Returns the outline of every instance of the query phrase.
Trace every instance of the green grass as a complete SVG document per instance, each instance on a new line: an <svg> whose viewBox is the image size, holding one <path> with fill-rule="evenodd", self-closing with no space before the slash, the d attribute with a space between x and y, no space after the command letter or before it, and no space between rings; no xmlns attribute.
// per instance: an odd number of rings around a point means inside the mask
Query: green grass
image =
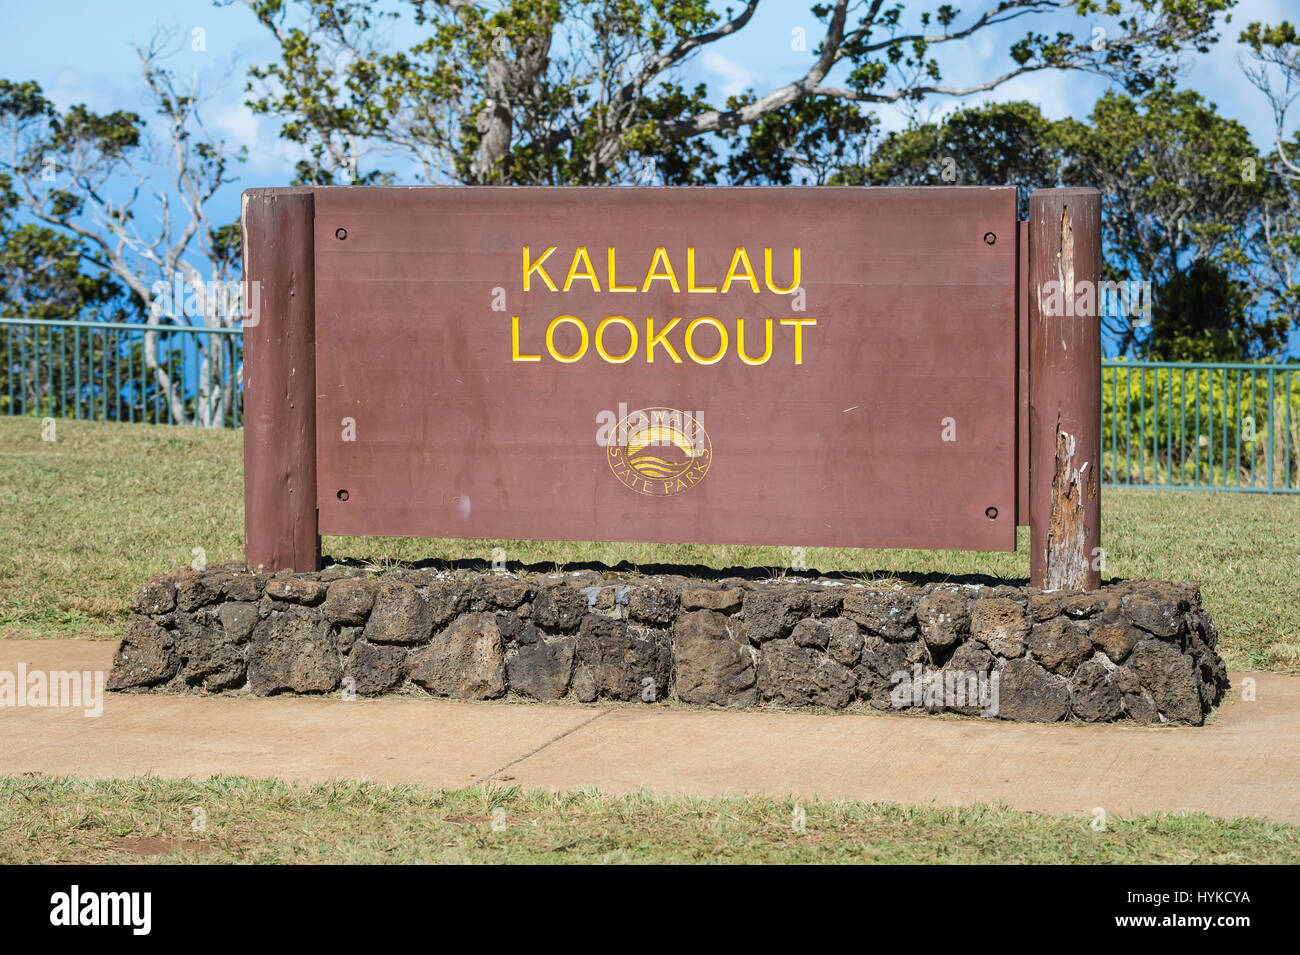
<svg viewBox="0 0 1300 955"><path fill-rule="evenodd" d="M56 442L42 442L39 419L0 417L0 637L50 637L117 638L133 592L151 576L191 562L198 547L210 562L239 558L242 548L242 433L183 428L59 421ZM1221 651L1232 668L1295 669L1300 666L1300 496L1107 489L1104 493L1103 539L1107 576L1197 579L1222 635ZM325 538L325 553L380 563L431 558L489 560L495 547L504 547L510 560L549 565L582 562L784 567L792 561L790 548L516 541ZM807 548L807 566L874 577L984 574L1022 581L1028 577L1027 530L1022 529L1019 552L993 553Z"/></svg>
<svg viewBox="0 0 1300 955"><path fill-rule="evenodd" d="M90 780L29 776L0 779L0 863L242 862L257 863L373 862L652 863L727 862L766 863L1293 863L1300 859L1300 828L1257 820L1220 820L1204 815L1148 815L1126 820L1110 817L1104 831L1093 831L1091 817L1049 816L994 806L947 808L747 797L706 799L644 793L610 797L590 789L556 793L507 787L486 787L446 791L414 786L385 787L355 781L308 785L225 776L199 781L158 779ZM794 828L796 806L805 810L804 831Z"/></svg>

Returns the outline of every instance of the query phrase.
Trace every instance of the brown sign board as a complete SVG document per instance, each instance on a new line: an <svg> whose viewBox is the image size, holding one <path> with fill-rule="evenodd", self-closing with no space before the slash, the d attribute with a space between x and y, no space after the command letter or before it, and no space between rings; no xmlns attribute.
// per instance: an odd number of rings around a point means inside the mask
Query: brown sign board
<svg viewBox="0 0 1300 955"><path fill-rule="evenodd" d="M1026 266L1014 188L343 188L262 191L245 195L246 276L263 284L262 325L246 332L250 544L277 488L301 520L269 549L301 564L308 534L1011 550L1023 515L1026 408ZM275 433L315 446L290 464L271 463Z"/></svg>

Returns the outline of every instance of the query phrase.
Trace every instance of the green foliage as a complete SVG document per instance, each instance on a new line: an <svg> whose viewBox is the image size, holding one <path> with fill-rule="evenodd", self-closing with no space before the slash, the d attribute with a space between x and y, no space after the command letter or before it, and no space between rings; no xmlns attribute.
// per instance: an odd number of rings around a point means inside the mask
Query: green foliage
<svg viewBox="0 0 1300 955"><path fill-rule="evenodd" d="M1300 326L1300 199L1300 133L1287 137L1288 113L1294 101L1296 85L1300 82L1300 35L1291 23L1284 21L1275 25L1251 23L1238 38L1251 52L1251 62L1243 63L1244 75L1262 92L1272 109L1275 122L1275 149L1267 156L1262 174L1267 192L1254 224L1252 237L1242 257L1256 283L1259 296L1271 314Z"/></svg>
<svg viewBox="0 0 1300 955"><path fill-rule="evenodd" d="M724 167L734 182L830 181L834 165L851 165L873 120L860 112L864 106L994 89L1012 77L1048 69L1082 69L1110 77L1129 89L1146 89L1171 75L1179 50L1205 48L1215 37L1216 19L1234 0L1107 0L1104 10L1093 0L1060 3L1077 28L1048 35L1029 30L1008 47L1015 67L962 88L944 85L939 49L970 44L1019 17L1054 11L1058 5L1035 0L1004 0L993 10L966 15L950 5L909 11L901 4L855 5L846 0L815 5L812 13L826 25L820 45L813 40L800 76L775 77L772 92L720 102L704 85L686 91L679 73L693 55L748 28L757 0L720 11L707 0L502 0L496 2L325 0L242 0L278 43L279 59L250 70L249 103L256 112L281 118L281 135L305 149L297 174L303 183L386 182L407 178L475 184L599 184L643 181L649 162L663 182L713 183ZM385 29L401 22L420 36L406 49L392 48ZM1100 12L1113 18L1112 35L1099 45L1089 21ZM824 82L837 69L847 71L843 87Z"/></svg>
<svg viewBox="0 0 1300 955"><path fill-rule="evenodd" d="M1287 20L1275 25L1269 25L1254 21L1239 35L1239 41L1251 48L1256 53L1262 53L1268 48L1278 49L1300 45L1300 34Z"/></svg>
<svg viewBox="0 0 1300 955"><path fill-rule="evenodd" d="M1300 480L1300 371L1292 371L1289 381L1284 373L1274 373L1271 383L1266 365L1253 372L1250 368L1188 369L1123 364L1103 368L1102 396L1103 468L1107 480L1131 483L1265 487L1269 485L1270 445L1273 487L1295 487Z"/></svg>
<svg viewBox="0 0 1300 955"><path fill-rule="evenodd" d="M0 217L0 315L38 319L84 319L123 320L138 314L138 303L131 301L123 286L105 271L83 271L82 243L72 237L33 223L13 224Z"/></svg>
<svg viewBox="0 0 1300 955"><path fill-rule="evenodd" d="M122 156L126 151L140 145L141 119L135 112L118 111L100 116L90 111L83 105L73 105L63 116L54 115L51 120L52 134L49 145L56 151L69 151L86 147L91 147L110 159Z"/></svg>
<svg viewBox="0 0 1300 955"><path fill-rule="evenodd" d="M1058 183L1062 158L1056 124L1045 118L1037 106L1021 100L959 110L939 123L919 125L887 135L875 149L867 166L844 170L839 180L847 184L882 185L1017 185L1022 217L1027 215L1028 194L1034 189Z"/></svg>
<svg viewBox="0 0 1300 955"><path fill-rule="evenodd" d="M1300 328L1300 176L1290 172L1280 149L1275 149L1263 161L1260 173L1264 181L1264 196L1252 219L1250 232L1236 261L1250 274L1256 301L1266 309L1267 314L1283 328L1288 326ZM1300 132L1285 145L1287 153L1294 157L1300 150Z"/></svg>
<svg viewBox="0 0 1300 955"><path fill-rule="evenodd" d="M1106 254L1105 279L1147 281L1153 285L1153 302L1165 310L1141 346L1144 352L1187 361L1201 356L1189 349L1186 331L1199 327L1217 341L1210 352L1222 358L1232 343L1241 348L1233 358L1275 353L1283 339L1269 322L1255 324L1244 318L1246 305L1238 296L1241 262L1248 229L1266 193L1263 181L1244 174L1258 154L1244 125L1222 116L1196 92L1160 84L1138 100L1122 93L1109 92L1096 103L1086 124L1068 118L1057 125L1066 160L1062 174L1066 183L1096 186L1103 194L1103 241ZM1129 354L1139 343L1140 327L1124 320L1109 327L1119 339L1119 355ZM1218 292L1218 301L1190 312L1196 287ZM1202 265L1193 272L1186 271L1199 262L1214 264L1232 278L1212 287L1215 271Z"/></svg>
<svg viewBox="0 0 1300 955"><path fill-rule="evenodd" d="M92 170L89 181L101 184L106 177L101 175L140 146L143 123L139 114L127 111L116 111L100 115L79 104L60 114L34 81L14 83L0 78L0 129L4 129L13 145L3 188L13 199L17 194L13 192L23 178L49 177L67 169ZM65 190L51 189L46 200L54 216L70 216L80 212L83 199ZM12 208L16 204L6 199L6 207Z"/></svg>
<svg viewBox="0 0 1300 955"><path fill-rule="evenodd" d="M1060 123L1061 138L1069 157L1063 177L1074 184L1096 186L1104 192L1108 245L1122 252L1133 272L1144 275L1162 275L1177 270L1179 257L1189 251L1199 258L1230 252L1234 233L1262 197L1264 187L1243 177L1243 162L1259 156L1244 125L1220 115L1218 109L1195 92L1162 85L1138 99L1110 91L1094 105L1088 125L1070 119Z"/></svg>
<svg viewBox="0 0 1300 955"><path fill-rule="evenodd" d="M243 161L243 150L228 155L220 141L206 135L198 111L197 90L178 91L171 73L159 66L157 49L140 49L145 82L171 139L160 163L150 154L157 152L145 139L146 125L138 113L119 110L98 115L79 103L61 112L45 98L38 83L0 80L0 130L9 152L0 156L0 216L26 215L47 227L44 237L60 236L56 252L75 256L130 288L141 310L147 311L151 288L157 279L169 284L175 272L193 264L187 258L192 245L218 276L230 274L239 257L240 235L237 222L213 227L203 208L221 186L230 183L231 160ZM157 227L146 226L135 218L134 206L148 181L164 210ZM31 250L14 249L14 255L31 257Z"/></svg>
<svg viewBox="0 0 1300 955"><path fill-rule="evenodd" d="M1246 282L1229 274L1226 267L1205 259L1196 259L1185 268L1169 275L1154 298L1150 333L1140 345L1141 354L1145 359L1165 361L1230 362L1275 356L1285 349L1289 322L1286 317L1266 314L1256 317L1251 308L1252 296Z"/></svg>
<svg viewBox="0 0 1300 955"><path fill-rule="evenodd" d="M0 172L0 316L46 320L125 320L139 315L139 303L109 271L87 266L86 244L80 238L37 223L16 219L19 201L10 176ZM6 353L0 365L0 411L45 407L62 384L49 376L43 381L33 374L39 336L50 334L13 326L0 330ZM87 368L96 358L95 346L88 340L79 344L71 339L63 344L69 366L75 350Z"/></svg>
<svg viewBox="0 0 1300 955"><path fill-rule="evenodd" d="M843 168L860 166L868 141L877 122L875 117L839 100L822 97L802 99L782 110L766 115L751 125L743 135L734 134L735 148L727 163L728 178L732 184L791 184L824 185L841 178ZM733 109L742 104L738 98L727 105ZM743 99L753 100L752 93Z"/></svg>
<svg viewBox="0 0 1300 955"><path fill-rule="evenodd" d="M645 103L645 119L625 135L623 141L635 181L647 185L658 183L666 185L715 185L724 167L719 157L718 144L713 140L702 138L670 140L657 135L658 123L691 115L706 105L707 87L702 84L689 91L674 84L665 84L655 100ZM637 162L642 163L639 171L634 167Z"/></svg>
<svg viewBox="0 0 1300 955"><path fill-rule="evenodd" d="M14 82L0 77L0 115L11 116L19 120L28 120L38 118L48 114L52 107L43 96L41 88L35 81Z"/></svg>

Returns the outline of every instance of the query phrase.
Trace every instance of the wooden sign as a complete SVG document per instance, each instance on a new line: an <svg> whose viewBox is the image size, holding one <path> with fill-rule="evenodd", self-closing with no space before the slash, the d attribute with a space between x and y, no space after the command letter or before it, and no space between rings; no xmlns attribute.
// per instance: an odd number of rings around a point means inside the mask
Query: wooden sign
<svg viewBox="0 0 1300 955"><path fill-rule="evenodd" d="M248 561L268 567L315 567L318 534L1013 550L1017 523L1025 523L1028 309L1019 289L1028 270L1013 188L855 188L347 188L252 191L245 198L246 279L259 283L260 321L245 330Z"/></svg>

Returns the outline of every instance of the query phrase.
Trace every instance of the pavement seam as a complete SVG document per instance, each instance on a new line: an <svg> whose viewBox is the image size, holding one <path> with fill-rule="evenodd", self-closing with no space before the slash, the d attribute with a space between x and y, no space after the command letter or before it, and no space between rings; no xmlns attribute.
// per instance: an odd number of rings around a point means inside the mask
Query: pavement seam
<svg viewBox="0 0 1300 955"><path fill-rule="evenodd" d="M546 740L531 750L513 759L478 781L475 785L480 786L489 782L510 768L530 758L560 740L588 726L612 712L609 708L600 711L590 718Z"/></svg>

